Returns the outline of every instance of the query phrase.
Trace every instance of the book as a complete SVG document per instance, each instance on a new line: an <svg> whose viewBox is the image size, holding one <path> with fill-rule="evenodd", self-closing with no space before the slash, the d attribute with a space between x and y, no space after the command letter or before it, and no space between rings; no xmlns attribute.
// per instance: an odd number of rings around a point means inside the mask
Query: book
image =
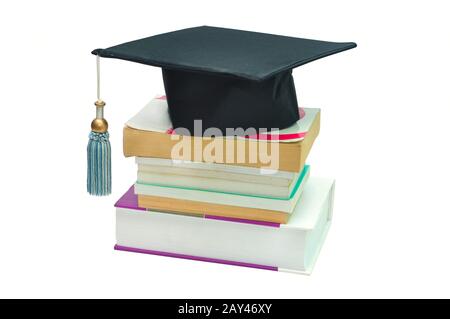
<svg viewBox="0 0 450 319"><path fill-rule="evenodd" d="M173 134L175 133L169 115L167 100L166 95L157 95L142 109L126 123L126 125L133 128L142 130ZM318 109L308 109L308 113L305 112L305 108L299 108L299 118L301 119L291 126L282 130L277 129L273 130L269 133L244 136L248 139L253 139L276 140L282 142L294 142L302 140L306 135L315 117L315 112L320 110Z"/></svg>
<svg viewBox="0 0 450 319"><path fill-rule="evenodd" d="M226 218L236 218L246 220L250 220L286 224L290 215L289 213L276 210L261 209L219 204L200 202L196 201L170 198L154 196L149 196L137 195L139 207L150 210L177 214L195 216L207 216Z"/></svg>
<svg viewBox="0 0 450 319"><path fill-rule="evenodd" d="M196 162L190 161L143 157L136 157L135 161L138 166L138 170L153 172L181 174L179 175L197 176L215 178L266 184L273 184L283 186L287 186L298 176L299 172L294 172L278 170L273 170L244 166L215 163Z"/></svg>
<svg viewBox="0 0 450 319"><path fill-rule="evenodd" d="M136 162L138 165L137 182L145 184L155 184L163 186L188 187L219 192L232 192L246 195L250 195L283 198L288 198L292 192L299 173L293 172L267 170L263 170L256 168L222 164L210 163L202 163L187 161L179 161L167 159L149 158L136 157Z"/></svg>
<svg viewBox="0 0 450 319"><path fill-rule="evenodd" d="M304 115L296 124L289 128L264 134L249 135L244 137L220 137L180 136L172 129L167 109L167 102L160 98L154 98L145 107L127 122L123 130L123 151L125 156L150 157L183 160L201 162L209 162L295 172L301 172L311 148L320 131L320 109L308 108L301 109ZM173 152L182 141L188 146L181 152ZM222 154L207 157L203 155L214 148L214 154Z"/></svg>
<svg viewBox="0 0 450 319"><path fill-rule="evenodd" d="M294 209L308 179L311 168L307 165L299 176L295 183L294 189L288 198L282 198L247 195L232 193L218 192L184 187L164 186L149 184L135 183L134 190L138 197L139 206L148 209L172 212L194 214L198 213L218 216L249 219L254 219L264 221L286 223Z"/></svg>
<svg viewBox="0 0 450 319"><path fill-rule="evenodd" d="M132 186L116 204L116 250L150 254L226 264L278 271L288 271L305 274L309 274L313 268L331 223L333 203L334 181L330 179L311 178L306 185L300 200L287 225L204 215L200 217L178 215L146 210L140 207Z"/></svg>

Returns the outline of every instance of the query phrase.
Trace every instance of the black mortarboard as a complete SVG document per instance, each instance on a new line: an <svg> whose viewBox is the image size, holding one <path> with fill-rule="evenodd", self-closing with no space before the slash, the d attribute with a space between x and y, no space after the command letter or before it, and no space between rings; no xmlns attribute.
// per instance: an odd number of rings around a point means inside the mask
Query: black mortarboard
<svg viewBox="0 0 450 319"><path fill-rule="evenodd" d="M292 73L293 68L338 52L353 48L357 45L351 42L341 43L321 41L213 27L203 26L158 35L122 44L105 49L98 49L91 52L101 57L116 58L161 67L163 76L170 116L174 128L183 127L194 133L194 120L202 120L202 130L212 127L220 128L225 135L227 128L253 128L258 129L285 128L296 122L299 118L297 101Z"/></svg>

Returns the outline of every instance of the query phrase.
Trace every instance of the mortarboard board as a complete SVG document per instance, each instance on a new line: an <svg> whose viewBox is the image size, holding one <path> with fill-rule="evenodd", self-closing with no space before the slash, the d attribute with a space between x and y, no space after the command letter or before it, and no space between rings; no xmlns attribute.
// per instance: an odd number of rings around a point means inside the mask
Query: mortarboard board
<svg viewBox="0 0 450 319"><path fill-rule="evenodd" d="M101 57L114 58L161 67L163 76L170 116L174 128L185 127L193 134L194 120L202 120L202 130L212 127L220 128L225 136L227 128L283 129L293 124L299 119L297 99L292 74L292 69L309 62L355 47L355 43L336 43L214 27L201 26L153 36L104 49L97 49L92 52Z"/></svg>
<svg viewBox="0 0 450 319"><path fill-rule="evenodd" d="M283 129L295 123L299 118L298 105L292 73L292 69L318 59L356 47L356 43L348 42L342 43L321 41L207 26L201 26L153 36L121 44L105 49L97 49L91 52L99 57L120 59L158 67L161 67L171 122L174 128L186 128L192 134L199 131L194 129L194 120L201 120L201 133L210 128L219 128L223 135L228 135L227 129ZM98 93L97 110L97 117L92 124L91 140L107 141L107 124L103 117L103 104ZM94 143L91 147L91 154L88 158L89 167L94 167L92 159L96 155L95 151L101 149ZM88 191L90 185L99 184L88 177ZM103 146L109 153L109 144ZM109 190L96 192L100 195Z"/></svg>

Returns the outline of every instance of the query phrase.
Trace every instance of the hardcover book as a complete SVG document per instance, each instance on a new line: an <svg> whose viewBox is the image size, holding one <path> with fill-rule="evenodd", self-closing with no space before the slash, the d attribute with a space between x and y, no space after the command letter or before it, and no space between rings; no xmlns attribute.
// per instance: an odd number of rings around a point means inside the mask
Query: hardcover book
<svg viewBox="0 0 450 319"><path fill-rule="evenodd" d="M221 163L233 165L246 166L295 172L300 172L304 165L308 154L320 130L320 109L306 108L300 109L298 113L304 113L302 117L292 126L282 130L273 131L269 133L234 137L221 137L180 136L173 130L168 113L167 103L164 98L159 97L152 100L137 114L126 123L123 132L123 151L125 156L149 157L195 161ZM185 139L190 147L181 153L174 152L174 148L180 143L181 139ZM216 153L223 154L209 159L202 156L214 144ZM270 161L275 155L277 160L275 168Z"/></svg>
<svg viewBox="0 0 450 319"><path fill-rule="evenodd" d="M187 216L150 211L140 208L133 187L116 203L116 250L150 254L249 267L278 271L289 271L298 273L309 274L312 270L325 238L331 222L334 190L334 181L329 179L311 178L307 184L296 208L287 224L281 224L205 215Z"/></svg>

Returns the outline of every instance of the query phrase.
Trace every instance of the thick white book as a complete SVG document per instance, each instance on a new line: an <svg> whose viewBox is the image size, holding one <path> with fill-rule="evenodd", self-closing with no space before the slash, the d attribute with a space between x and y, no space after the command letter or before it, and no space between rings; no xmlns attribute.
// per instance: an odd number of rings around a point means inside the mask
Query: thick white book
<svg viewBox="0 0 450 319"><path fill-rule="evenodd" d="M278 271L286 271L305 274L309 274L312 270L324 241L331 222L332 215L334 188L334 179L311 178L306 185L300 201L287 224L280 224L207 216L203 217L196 217L148 211L137 207L137 199L132 187L116 204L116 250L142 253L235 265Z"/></svg>
<svg viewBox="0 0 450 319"><path fill-rule="evenodd" d="M296 181L291 194L286 198L282 198L250 195L234 192L220 192L204 189L170 186L145 183L137 181L134 188L136 194L141 195L153 196L177 199L216 204L251 208L276 211L291 213L296 205L298 200L309 177L310 167L306 165Z"/></svg>

